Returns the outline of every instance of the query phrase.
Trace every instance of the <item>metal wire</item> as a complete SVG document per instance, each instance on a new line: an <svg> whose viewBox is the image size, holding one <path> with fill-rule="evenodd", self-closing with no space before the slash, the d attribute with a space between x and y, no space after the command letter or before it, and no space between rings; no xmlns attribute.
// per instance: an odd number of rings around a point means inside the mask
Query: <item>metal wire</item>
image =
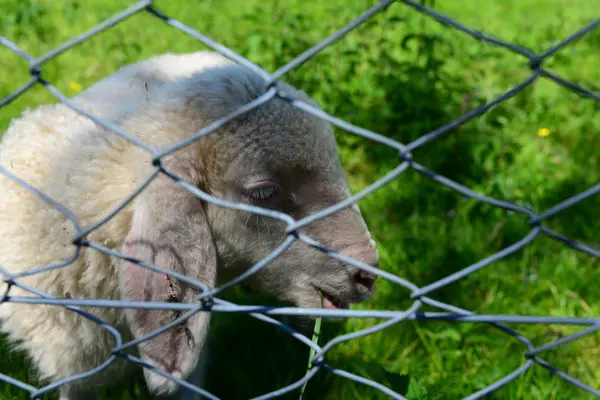
<svg viewBox="0 0 600 400"><path fill-rule="evenodd" d="M377 332L406 320L452 321L470 323L486 323L514 337L524 344L524 363L512 372L467 398L472 399L481 398L516 379L537 364L592 395L600 397L600 391L590 387L554 367L539 356L546 351L589 335L600 329L600 318L553 317L504 315L480 315L428 298L428 294L484 268L528 245L540 235L545 235L596 258L600 258L600 250L570 239L542 225L545 220L600 192L600 183L538 214L526 207L504 200L484 196L419 164L413 159L412 152L427 143L437 139L517 94L540 78L549 79L583 96L600 102L600 95L585 89L543 68L543 60L600 26L598 19L570 35L558 44L538 54L528 49L471 29L420 3L410 0L399 1L385 0L367 10L346 26L290 61L272 74L226 47L163 13L154 7L151 0L139 1L88 31L66 42L36 59L5 37L0 36L0 44L19 55L29 63L30 81L0 101L0 107L6 106L39 82L64 104L151 154L154 159L155 173L113 211L90 227L84 228L72 213L49 197L0 166L0 173L11 179L66 216L77 230L72 242L77 246L73 256L64 262L37 267L21 274L10 274L0 266L0 273L9 285L0 302L61 305L79 313L100 325L114 336L116 343L111 357L90 371L40 388L34 387L1 373L0 380L30 393L31 398L36 398L68 382L88 377L110 365L119 356L158 373L209 398L217 399L214 395L161 371L139 359L122 351L171 327L181 320L209 308L211 312L246 313L257 319L276 326L316 351L310 372L299 381L256 398L265 399L274 398L296 390L321 370L367 385L397 399L405 398L379 383L333 367L323 361L326 353L338 343ZM528 59L532 74L525 80L491 101L464 114L453 121L422 136L410 143L404 144L367 129L355 126L280 92L275 83L289 72L295 69L375 15L383 12L396 1L474 38L505 49ZM251 69L265 81L265 90L261 96L208 126L193 136L160 153L117 127L77 107L53 85L41 77L46 62L97 34L114 26L133 15L146 12L169 25L197 39L226 57ZM209 134L230 121L275 97L285 99L295 107L331 123L349 132L394 148L398 151L399 165L381 179L346 201L298 221L285 214L217 199L188 184L161 166L162 158ZM525 215L529 218L531 231L519 241L494 254L459 271L421 288L402 278L335 253L308 237L298 234L297 230L315 220L323 218L350 206L408 170L413 169L436 182L472 199ZM154 265L140 262L101 245L83 240L86 235L103 225L137 196L160 173L172 179L203 200L226 207L277 218L287 223L288 239L281 245L242 276L211 290L202 283ZM223 290L239 283L265 266L297 240L405 288L414 303L405 311L364 310L334 310L315 308L273 307L238 305L214 297ZM18 279L28 275L66 266L76 259L80 250L84 246L178 278L202 290L202 298L210 303L191 304L55 298L20 283ZM125 343L115 329L88 312L82 311L79 306L177 310L186 312L179 319L141 338ZM321 347L313 343L310 339L267 315L302 315L353 318L375 318L385 320L372 327L336 338ZM584 325L588 327L577 333L538 347L504 323ZM10 290L15 286L30 292L33 296L10 296ZM442 312L420 312L423 304L439 308Z"/></svg>

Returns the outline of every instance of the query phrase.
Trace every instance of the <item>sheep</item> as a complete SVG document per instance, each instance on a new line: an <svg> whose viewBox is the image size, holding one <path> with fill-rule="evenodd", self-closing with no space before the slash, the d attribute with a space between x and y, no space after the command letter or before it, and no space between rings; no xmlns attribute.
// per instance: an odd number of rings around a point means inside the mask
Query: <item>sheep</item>
<svg viewBox="0 0 600 400"><path fill-rule="evenodd" d="M161 160L162 166L195 187L217 198L278 211L300 219L352 196L336 147L335 135L329 123L292 106L286 99L275 98ZM287 238L286 222L206 202L161 173L109 221L83 238L129 257L178 272L203 283L209 289L235 278L266 256ZM154 172L153 155L59 102L27 110L11 122L0 143L0 166L67 208L84 227L90 226L114 210ZM70 99L73 103L155 149L164 149L193 135L205 126L265 93L265 81L251 70L216 53L201 51L192 53L158 55L124 67ZM26 352L41 381L56 381L91 370L109 359L115 338L96 323L62 306L8 302L0 304L0 328L14 348ZM19 282L58 298L163 301L172 296L182 302L195 302L201 290L121 258L84 246L70 265L19 278ZM345 308L371 298L377 277L296 240L282 255L243 282L250 290L267 293L299 307ZM68 218L8 177L0 173L0 266L13 275L37 267L67 260L75 254L75 227ZM197 384L211 312L199 312L179 326L136 346L131 353L174 376ZM298 230L332 250L377 269L380 255L359 208L355 204ZM175 318L174 311L92 307L82 307L118 330L125 342L149 333ZM94 399L98 388L129 375L132 363L118 356L110 366L94 375L59 386L60 400ZM146 387L153 395L180 398L191 391L144 367ZM318 108L317 104L305 93L281 81L284 93ZM10 296L32 296L28 291L12 286ZM3 281L0 291L5 292L8 284Z"/></svg>

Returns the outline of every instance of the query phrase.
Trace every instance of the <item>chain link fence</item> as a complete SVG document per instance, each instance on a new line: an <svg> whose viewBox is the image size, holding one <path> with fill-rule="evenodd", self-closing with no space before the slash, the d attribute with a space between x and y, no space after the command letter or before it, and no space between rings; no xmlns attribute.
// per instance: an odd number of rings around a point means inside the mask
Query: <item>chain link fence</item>
<svg viewBox="0 0 600 400"><path fill-rule="evenodd" d="M482 315L431 299L428 295L522 249L540 235L544 235L596 258L600 258L600 250L573 240L545 226L544 221L556 214L600 192L600 183L541 212L505 200L483 196L431 170L415 161L412 152L427 143L437 139L515 95L541 78L549 79L580 95L600 102L600 94L589 91L544 68L544 60L600 26L599 18L540 54L469 28L416 1L406 0L397 2L476 39L502 48L528 59L531 73L525 80L491 101L466 113L455 120L408 143L404 144L344 121L279 92L277 81L378 13L383 13L395 0L383 0L347 25L271 74L233 51L156 9L150 0L143 0L136 3L85 33L70 40L38 58L30 56L7 38L0 36L0 43L28 61L31 78L27 83L0 101L0 107L7 105L36 84L41 84L63 103L107 129L151 153L157 171L133 193L118 208L89 228L84 228L68 210L0 165L0 173L15 181L66 216L78 228L73 243L78 247L72 258L62 263L36 268L21 274L10 274L0 266L3 278L9 285L0 302L61 305L68 308L99 324L113 335L117 344L110 358L93 370L40 388L35 387L0 373L0 380L30 393L30 398L37 398L65 383L88 377L107 367L119 356L160 374L208 398L217 399L214 395L159 370L124 351L137 343L126 343L115 329L79 307L158 308L185 311L183 316L158 330L164 332L199 311L246 313L257 319L276 326L314 350L309 371L305 377L290 385L256 398L274 398L298 389L321 370L367 385L397 399L405 398L381 384L326 364L324 356L334 345L377 332L406 320L435 320L488 324L523 343L524 363L514 371L467 398L472 399L481 398L513 381L537 364L588 393L600 398L600 388L595 389L568 375L543 359L544 352L576 340L600 330L600 318L584 318L505 315ZM153 303L82 299L59 299L33 289L19 282L20 277L67 266L77 257L80 249L85 246L116 257L125 258L123 254L85 239L88 234L104 224L138 195L159 174L164 174L188 189L203 200L227 207L280 219L287 223L288 240L246 273L225 284L210 290L201 283L153 265L138 263L143 266L189 282L197 287L203 288L202 301L197 304L181 303ZM144 12L196 39L227 57L249 68L264 79L265 91L260 97L206 127L187 140L161 152L155 150L114 126L77 107L51 83L43 78L44 64L64 52L136 14ZM263 209L232 203L216 198L187 184L161 166L161 159L276 97L283 99L301 110L328 121L341 129L393 148L398 151L398 166L382 178L347 200L306 218L299 220ZM530 232L519 241L488 257L422 288L402 278L368 266L323 248L311 238L297 233L298 229L316 220L330 215L356 202L402 174L410 168L466 197L529 217ZM223 290L239 283L262 268L287 249L297 239L330 255L388 280L410 291L412 306L402 311L307 309L291 307L269 307L236 305L216 297ZM354 318L376 318L384 321L379 324L357 332L340 336L321 346L269 315L282 315ZM561 324L587 327L577 333L537 347L516 330L508 327L506 323L529 324ZM11 297L10 289L15 286L30 291L34 297ZM422 312L423 305L435 306L440 312Z"/></svg>

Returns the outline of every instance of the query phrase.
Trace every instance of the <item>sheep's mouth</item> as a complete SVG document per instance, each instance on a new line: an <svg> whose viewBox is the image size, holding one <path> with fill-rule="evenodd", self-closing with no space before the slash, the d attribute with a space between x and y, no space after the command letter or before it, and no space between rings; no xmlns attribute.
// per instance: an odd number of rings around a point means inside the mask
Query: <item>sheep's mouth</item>
<svg viewBox="0 0 600 400"><path fill-rule="evenodd" d="M340 299L329 293L321 289L315 287L316 291L320 296L322 300L322 307L326 309L349 309L349 303Z"/></svg>

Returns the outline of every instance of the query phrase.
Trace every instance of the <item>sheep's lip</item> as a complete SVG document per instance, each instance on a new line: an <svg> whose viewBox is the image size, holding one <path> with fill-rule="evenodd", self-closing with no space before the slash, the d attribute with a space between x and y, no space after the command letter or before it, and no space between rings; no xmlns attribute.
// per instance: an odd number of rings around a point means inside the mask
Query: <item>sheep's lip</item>
<svg viewBox="0 0 600 400"><path fill-rule="evenodd" d="M326 309L349 309L349 303L342 300L323 290L319 288L315 287L316 291L322 296L322 307Z"/></svg>

